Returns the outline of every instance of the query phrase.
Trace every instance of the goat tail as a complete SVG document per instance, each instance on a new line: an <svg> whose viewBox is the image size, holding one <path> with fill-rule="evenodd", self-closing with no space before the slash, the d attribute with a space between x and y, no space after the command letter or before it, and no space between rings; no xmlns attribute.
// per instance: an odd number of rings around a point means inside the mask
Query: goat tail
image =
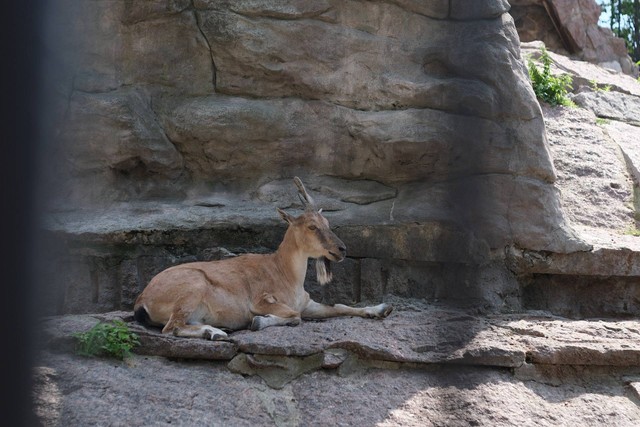
<svg viewBox="0 0 640 427"><path fill-rule="evenodd" d="M149 326L150 324L150 317L147 311L144 306L143 307L142 305L135 309L134 313L134 317L135 321L145 326Z"/></svg>

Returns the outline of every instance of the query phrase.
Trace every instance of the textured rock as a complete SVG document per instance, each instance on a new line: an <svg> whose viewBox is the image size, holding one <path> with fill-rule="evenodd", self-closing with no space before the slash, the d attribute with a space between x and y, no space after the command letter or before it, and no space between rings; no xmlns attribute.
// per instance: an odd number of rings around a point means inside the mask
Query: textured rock
<svg viewBox="0 0 640 427"><path fill-rule="evenodd" d="M276 357L265 355L253 355L240 353L229 362L228 368L233 372L245 375L258 375L264 380L266 384L275 389L281 389L288 383L300 376L310 371L319 369L323 365L324 357L322 354L315 354L305 357Z"/></svg>
<svg viewBox="0 0 640 427"><path fill-rule="evenodd" d="M617 122L609 122L605 124L606 132L619 146L627 163L627 166L635 181L637 187L640 183L640 142L640 126ZM640 210L637 206L638 202L636 200L636 211ZM640 98L635 99L640 101Z"/></svg>
<svg viewBox="0 0 640 427"><path fill-rule="evenodd" d="M74 94L70 99L69 118L69 126L63 129L64 139L71 144L83 144L82 146L68 147L69 152L73 152L78 155L77 159L69 158L68 161L75 161L78 171L86 173L107 168L122 171L130 171L139 163L154 173L174 178L181 173L182 165L182 157L175 147L171 144L158 124L150 107L150 99L141 92L126 90L91 95L80 92Z"/></svg>
<svg viewBox="0 0 640 427"><path fill-rule="evenodd" d="M425 107L454 112L471 110L475 114L535 114L522 99L524 86L516 79L512 82L520 88L515 97L507 97L494 72L489 72L489 64L510 67L517 48L505 44L505 37L513 43L516 37L509 16L498 14L505 2L486 1L469 11L477 17L473 22L453 22L446 20L434 20L382 2L369 4L365 14L358 2L341 2L329 26L325 23L322 15L311 18L305 13L287 15L287 19L273 19L267 5L257 11L254 7L248 17L236 8L232 11L223 3L209 3L198 10L203 31L210 43L217 70L217 90L223 93L253 96L289 96L324 100L357 109L388 109ZM486 16L485 7L492 9L495 19L480 21ZM523 109L509 108L512 102L518 103ZM459 35L454 40L446 35L454 31ZM233 44L233 51L226 48L227 44Z"/></svg>
<svg viewBox="0 0 640 427"><path fill-rule="evenodd" d="M485 228L501 230L503 236L510 232L512 214L532 224L527 205L504 203L499 216L487 219L483 213L492 193L500 193L502 200L511 200L504 194L505 183L496 190L486 191L480 180L463 180L426 187L422 183L385 185L376 181L310 176L306 181L331 220L349 246L349 253L357 259L336 269L337 281L324 289L314 284L311 267L307 283L314 298L328 302L376 301L386 293L434 299L464 295L468 304L498 307L505 303L496 296L518 301L515 279L497 269L460 267L457 263L469 260L479 264L490 262L492 248L475 233L458 230L452 219L477 231ZM46 227L73 238L74 253L90 257L72 260L56 258L50 277L60 277L60 294L56 285L46 288L57 305L46 307L83 312L129 307L151 276L168 265L194 260L216 259L221 246L236 251L256 250L267 251L276 248L283 229L272 209L276 206L293 209L300 206L287 188L288 179L267 181L254 192L231 193L203 188L192 193L185 203L131 203L108 210L90 210L52 215ZM633 172L634 126L614 120L605 123L583 109L544 108L546 131L561 194L561 208L582 239L595 248L594 252L540 257L546 260L515 268L520 274L551 275L566 272L572 284L554 307L562 314L615 315L615 310L598 311L577 308L579 285L596 292L604 286L601 278L614 275L632 280L638 269L634 237L621 234L634 228L633 183L626 168ZM574 79L574 89L580 96L616 98L621 95L631 105L640 93L638 83L628 76L612 74L597 66L552 54L554 72L570 72ZM387 120L384 125L361 132L363 140L391 138L386 129L395 123ZM611 296L621 302L613 305L622 313L633 314L635 309L628 298ZM563 288L558 281L545 278L537 289ZM539 241L548 243L550 236L542 227L530 227L528 234L539 229ZM540 45L524 45L525 55L535 56ZM621 120L633 112L629 109L615 113ZM558 208L554 203L543 203L541 209ZM628 279L614 279L621 290ZM521 191L536 195L530 184ZM411 132L395 126L407 139ZM67 249L57 248L49 253L63 254ZM588 284L587 276L596 277L594 286ZM465 133L439 124L463 137ZM484 121L477 119L465 119L476 125ZM498 247L506 241L497 239L494 243ZM508 306L517 309L518 303L510 302ZM103 258L109 253L115 254L114 258ZM620 153L626 153L626 166ZM500 206L499 199L489 205ZM362 112L362 116L378 113Z"/></svg>
<svg viewBox="0 0 640 427"><path fill-rule="evenodd" d="M572 223L601 229L608 229L619 234L633 225L633 185L624 163L621 161L617 145L607 137L602 128L596 124L596 116L588 110L560 108L544 108L548 137L558 176L557 184L562 194L563 206Z"/></svg>
<svg viewBox="0 0 640 427"><path fill-rule="evenodd" d="M640 126L640 97L631 95L616 93L602 90L594 92L582 92L572 97L572 100L581 107L591 111L598 117L625 122L633 125Z"/></svg>
<svg viewBox="0 0 640 427"><path fill-rule="evenodd" d="M637 152L640 85L630 76L611 73L598 66L579 61L572 61L566 57L550 52L552 74L567 73L573 78L573 93L568 95L582 108L572 109L543 107L551 151L558 177L557 185L562 192L564 209L580 236L595 246L606 248L606 252L596 251L591 263L593 272L604 277L612 274L626 276L628 272L637 271L636 263L637 239L627 235L637 229L638 209L637 195L639 162ZM523 45L523 55L536 58L542 45L538 43ZM614 262L617 250L621 259ZM567 264L568 271L578 271ZM587 268L588 263L577 262Z"/></svg>
<svg viewBox="0 0 640 427"><path fill-rule="evenodd" d="M472 0L450 0L450 17L453 19L485 19L496 18L510 11L510 3L506 0L496 0L485 2L480 2Z"/></svg>
<svg viewBox="0 0 640 427"><path fill-rule="evenodd" d="M514 17L520 38L524 42L529 42L537 40L543 41L552 51L565 55L571 55L576 58L609 68L616 72L623 72L628 75L637 76L638 68L629 57L624 40L615 36L610 29L598 26L598 22L601 12L601 6L594 0L511 0L511 13Z"/></svg>
<svg viewBox="0 0 640 427"><path fill-rule="evenodd" d="M162 358L137 356L127 364L106 360L47 353L38 358L36 410L44 426L122 425L135 426L158 425L216 425L253 426L257 425L308 426L335 425L433 426L444 425L492 425L553 426L558 424L636 426L640 412L626 378L632 377L634 372L594 371L579 367L554 375L543 372L521 379L505 370L458 366L423 370L409 369L360 369L347 376L317 371L302 376L278 390L268 387L261 378L235 374L219 363L205 362L180 363Z"/></svg>
<svg viewBox="0 0 640 427"><path fill-rule="evenodd" d="M45 425L265 425L559 425L637 425L640 418L634 386L639 375L638 239L619 231L633 225L631 203L634 186L614 145L636 128L624 122L595 125L596 115L582 110L538 109L527 81L510 17L501 15L505 1L467 2L397 0L363 5L358 2L194 1L70 2L78 13L55 15L97 35L69 40L73 48L62 50L83 64L61 92L71 114L59 120L73 152L64 154L84 177L59 203L66 208L45 217L53 243L46 251L51 266L44 272L46 312L88 312L95 314L44 319L38 341L45 346L35 369L36 412ZM336 281L323 289L315 286L309 269L307 287L317 300L346 303L387 298L397 309L383 321L343 318L254 332L241 331L220 342L180 339L132 324L144 344L127 363L74 356L71 332L88 330L96 321L131 317L131 312L94 313L130 307L141 289L158 270L180 262L223 258L241 252L274 250L285 229L273 210L277 206L295 210L299 206L289 189L291 175L299 173L327 211L327 217L349 248L350 258L335 269ZM592 82L637 98L640 92L634 79L553 54L554 70L573 73L576 92L588 92ZM289 50L260 39L268 31L285 41ZM298 28L321 29L295 41L290 36ZM569 320L602 315L633 320ZM425 298L421 302L392 298L390 294ZM503 261L505 244L517 252ZM238 366L236 375L226 365L236 357ZM265 46L288 60L280 64ZM230 65L242 67L239 75L228 74ZM76 209L73 201L86 203L87 209ZM577 165L591 158L583 172ZM478 33L490 42L484 48Z"/></svg>
<svg viewBox="0 0 640 427"><path fill-rule="evenodd" d="M552 51L548 51L548 55L552 59L551 70L553 74L559 74L566 73L570 75L573 80L572 84L573 92L589 91L593 90L593 83L596 82L601 89L608 87L613 91L632 95L636 96L640 96L640 85L638 85L636 79L628 75L616 73L595 64L583 61L576 61L565 55L561 55L557 54ZM521 43L522 53L523 57L535 59L539 58L542 47L546 45L541 42Z"/></svg>
<svg viewBox="0 0 640 427"><path fill-rule="evenodd" d="M198 29L193 12L188 10L190 0L157 0L127 2L97 1L89 3L76 0L64 0L51 7L47 17L49 24L47 31L56 36L45 41L55 54L51 59L60 60L55 66L68 67L67 75L73 79L71 90L83 91L92 93L109 91L126 85L155 85L193 94L210 92L213 88L213 65L206 41Z"/></svg>
<svg viewBox="0 0 640 427"><path fill-rule="evenodd" d="M141 336L141 346L133 351L140 354L180 358L229 360L241 354L252 355L248 359L243 356L231 365L233 370L246 373L268 367L272 380L281 385L307 371L320 368L324 364L325 352L335 349L346 350L362 359L417 364L456 364L507 367L519 367L525 362L548 365L598 365L631 367L640 365L640 333L637 320L613 321L591 320L573 321L539 312L480 316L471 314L469 310L449 309L427 305L418 300L394 298L395 310L387 319L379 320L346 317L329 319L325 321L304 321L297 327L273 327L258 331L237 331L229 334L229 341L209 341L201 339L187 339L161 335L157 329L146 330L135 323L130 323L132 330ZM72 351L74 341L70 334L87 330L97 322L118 318L130 321L131 312L113 312L102 315L62 316L45 320L42 340L44 347L60 351ZM287 372L283 377L278 377L272 370ZM288 380L282 384L276 377Z"/></svg>
<svg viewBox="0 0 640 427"><path fill-rule="evenodd" d="M225 180L254 178L257 173L290 168L306 175L312 170L321 175L336 175L351 179L369 178L386 184L419 180L427 182L485 173L526 175L548 181L554 178L547 151L539 149L538 142L524 136L527 132L541 132L540 124L507 122L509 126L518 127L521 136L514 142L512 131L492 121L474 117L457 116L429 109L417 109L377 112L358 112L322 103L313 103L296 100L250 100L234 97L211 97L192 100L167 110L165 127L170 138L180 148L193 175L208 178L215 176ZM521 150L512 150L513 144L518 144ZM242 142L240 150L237 143L240 138ZM321 134L327 139L318 139Z"/></svg>
<svg viewBox="0 0 640 427"><path fill-rule="evenodd" d="M149 203L150 215L155 216L158 198L176 204L209 193L207 206L224 206L242 216L243 206L227 201L227 194L244 203L246 196L269 200L263 191L296 174L319 183L313 187L330 200L328 208L349 212L352 226L390 220L400 224L444 222L496 249L510 243L533 249L567 252L586 249L565 222L552 184L555 178L544 135L544 123L521 60L518 37L505 0L416 2L408 0L370 3L365 9L358 1L287 2L245 1L158 1L133 1L125 4L102 1L87 3L69 1L51 19L51 29L66 34L57 40L61 52L72 46L74 70L58 83L68 101L68 111L60 116L58 133L65 145L57 151L61 162L53 166L48 184L53 205L67 212L135 200ZM182 215L162 229L180 228ZM73 227L102 228L103 224L79 224ZM134 223L117 227L136 230ZM529 211L540 210L533 222ZM88 218L71 213L80 222Z"/></svg>
<svg viewBox="0 0 640 427"><path fill-rule="evenodd" d="M130 319L131 312L115 312L96 315L54 317L44 321L34 372L35 413L44 425L125 424L129 425L176 424L291 425L360 424L405 425L479 424L557 425L558 417L583 425L604 423L632 427L640 417L634 387L640 374L640 329L637 320L619 321L588 320L572 321L543 312L478 316L466 311L426 305L419 300L395 299L396 311L382 321L353 318L331 319L321 322L304 322L298 327L275 327L256 332L242 331L231 334L230 339L237 344L237 353L226 355L231 362L183 360L190 357L211 359L193 345L195 341L214 351L221 342L160 336L157 331L147 331L148 337L177 352L168 358L149 355L149 340L136 350L137 354L126 361L75 356L69 334L89 329L97 320ZM190 356L182 350L188 347L169 346L165 340L182 341L195 352ZM131 324L138 333L142 328Z"/></svg>
<svg viewBox="0 0 640 427"><path fill-rule="evenodd" d="M100 322L108 322L115 319L127 321L132 332L138 335L140 343L139 354L147 354L166 357L214 360L230 360L237 352L237 346L229 342L223 341L210 342L205 340L181 340L170 335L163 335L157 330L148 330L137 324L132 322L132 312L110 312L101 314L68 316L54 321L43 319L43 326L42 337L45 346L58 351L73 351L75 347L75 340L72 335L74 333L87 331Z"/></svg>
<svg viewBox="0 0 640 427"><path fill-rule="evenodd" d="M558 178L556 184L561 192L563 210L580 237L593 246L593 251L559 254L524 251L514 248L507 256L511 270L521 275L523 308L548 310L556 314L573 318L638 316L638 306L640 263L640 241L635 235L638 225L637 185L637 122L640 87L632 77L608 72L600 67L580 61L573 61L551 52L553 74L568 73L573 79L573 94L569 95L581 108L550 107L543 104L543 111L551 153ZM534 58L541 44L523 45L523 53Z"/></svg>
<svg viewBox="0 0 640 427"><path fill-rule="evenodd" d="M629 57L624 41L614 36L611 30L598 26L601 8L594 0L580 0L576 1L564 0L555 0L551 2L553 10L557 15L567 37L579 50L581 58L587 61L600 64L612 61L618 62L621 71L627 74L637 75L638 70Z"/></svg>
<svg viewBox="0 0 640 427"><path fill-rule="evenodd" d="M182 262L217 259L233 253L274 251L285 228L273 211L276 206L294 210L300 207L290 189L290 174L300 174L347 245L350 259L335 269L336 281L325 288L316 284L310 267L306 285L313 298L330 303L380 300L386 294L421 297L484 310L520 309L524 299L533 305L542 289L558 288L554 312L572 315L634 314L636 309L629 296L593 309L577 308L579 285L598 293L604 277L615 273L616 293L633 281L638 262L631 245L601 245L594 226L611 231L619 241L622 231L633 228L633 183L613 141L628 135L627 158L632 158L633 129L626 123L609 123L610 130L595 125L595 115L582 110L538 109L528 87L505 112L501 101L477 112L450 104L451 111L423 108L358 110L339 104L336 82L326 98L312 81L307 87L309 99L298 96L257 98L174 88L159 84L118 86L105 81L103 89L71 91L70 122L61 121L72 152L63 154L83 173L75 179L79 190L57 200L66 209L46 217L46 229L63 238L46 251L51 259L42 277L53 277L44 290L46 314L128 309L151 277L165 267ZM492 87L492 98L482 98L482 102L508 97L486 70L510 69L515 88L527 83L506 16L480 24L491 40L486 59L498 54L500 67L460 69L446 65L440 53L426 55L424 74L430 78L459 81ZM348 4L343 15L333 16L322 3L233 2L238 11L223 12L290 31L289 23L339 26L330 31L347 31L359 18ZM640 90L632 77L613 74L593 64L571 60L551 52L554 72L571 72L577 97L610 99L624 92L631 106ZM148 13L163 22L193 14L204 32L203 19L221 8L221 3L196 2L193 9L174 2L164 10L159 3L132 3L121 25L139 25ZM543 261L513 268L523 279L500 265L505 245L529 251L543 251ZM407 17L420 4L403 3L376 5ZM474 28L475 20L442 20L435 27ZM430 24L410 31L433 31L427 12L411 17L411 21ZM291 90L289 78L277 89L267 77L261 84L282 95ZM372 39L383 36L382 27L406 37L387 23L375 21ZM388 75L403 75L410 63L399 69L379 58ZM242 56L229 58L231 64L253 67L257 64ZM539 45L523 45L524 56L539 54ZM363 91L352 96L359 102L377 102ZM70 199L82 200L90 208L74 211ZM568 272L566 291L558 279L546 276ZM305 61L312 62L327 51L309 51ZM498 33L508 38L506 51L499 50ZM531 285L523 300L519 286L541 280ZM634 113L628 109L613 112L622 119ZM255 96L258 85L241 88ZM414 39L406 47L422 52ZM93 206L96 197L110 207ZM125 194L125 202L111 203Z"/></svg>

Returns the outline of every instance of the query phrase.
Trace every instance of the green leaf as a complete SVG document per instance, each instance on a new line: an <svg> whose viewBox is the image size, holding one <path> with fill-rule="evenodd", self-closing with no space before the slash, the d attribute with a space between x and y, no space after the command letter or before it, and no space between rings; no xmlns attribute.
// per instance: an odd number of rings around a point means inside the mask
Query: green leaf
<svg viewBox="0 0 640 427"><path fill-rule="evenodd" d="M572 106L576 105L566 96L569 89L572 89L572 79L570 75L553 76L551 73L551 59L545 47L541 49L540 60L544 66L541 72L534 62L530 59L528 65L528 70L533 89L536 97L553 106L561 105Z"/></svg>
<svg viewBox="0 0 640 427"><path fill-rule="evenodd" d="M139 344L138 336L134 333L130 331L126 323L120 320L115 320L110 323L99 323L86 332L72 334L73 337L77 339L77 353L84 356L108 356L122 359L131 355L131 351L135 346Z"/></svg>

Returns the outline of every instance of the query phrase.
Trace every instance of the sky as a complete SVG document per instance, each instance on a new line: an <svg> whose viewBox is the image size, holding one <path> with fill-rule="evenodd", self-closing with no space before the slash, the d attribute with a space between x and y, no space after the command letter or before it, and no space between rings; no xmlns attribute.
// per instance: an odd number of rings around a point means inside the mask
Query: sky
<svg viewBox="0 0 640 427"><path fill-rule="evenodd" d="M609 28L609 23L610 15L608 12L604 11L601 15L598 23L599 25L604 27ZM596 0L596 3L601 5L603 2L603 0Z"/></svg>

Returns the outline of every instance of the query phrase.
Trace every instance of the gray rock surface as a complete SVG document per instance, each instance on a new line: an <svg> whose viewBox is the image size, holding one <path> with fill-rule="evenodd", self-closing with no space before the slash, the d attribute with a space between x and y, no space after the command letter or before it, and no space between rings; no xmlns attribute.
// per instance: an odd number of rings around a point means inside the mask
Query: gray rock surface
<svg viewBox="0 0 640 427"><path fill-rule="evenodd" d="M521 40L525 42L542 41L553 51L559 53L613 70L637 77L639 69L628 54L624 40L615 36L611 30L600 26L599 21L602 9L601 3L594 0L510 0L511 10Z"/></svg>
<svg viewBox="0 0 640 427"><path fill-rule="evenodd" d="M260 378L232 373L220 362L195 361L187 363L150 356L135 356L128 364L102 359L86 359L76 356L48 353L41 359L42 366L36 370L37 389L48 392L39 395L38 411L45 426L120 425L142 426L155 425L209 426L214 425L255 426L358 426L383 425L387 426L492 425L553 426L568 424L587 426L612 425L634 427L640 418L640 411L625 380L604 375L605 370L593 372L579 367L572 372L558 372L546 381L532 379L533 373L525 380L516 379L509 371L465 366L435 367L423 370L362 368L349 374L323 370L312 372L278 389L269 388Z"/></svg>
<svg viewBox="0 0 640 427"><path fill-rule="evenodd" d="M519 50L518 37L505 0L417 2L413 1L372 2L364 9L359 1L286 2L250 1L134 1L126 3L68 0L53 8L48 26L53 35L62 32L64 36L50 38L53 68L58 70L55 121L52 117L50 171L42 182L54 211L63 212L81 222L97 223L94 210L118 210L121 203L148 204L137 215L155 214L159 200L178 209L193 196L231 195L242 200L253 194L264 200L264 189L296 174L307 180L333 178L320 189L333 197L340 187L361 181L377 184L360 185L357 197L342 194L329 208L352 210L350 225L357 225L361 213L379 223L390 220L400 224L445 223L486 242L493 250L512 243L531 249L565 252L588 249L565 222L553 184L555 177L545 140L543 118L530 86ZM167 213L165 228L180 229L185 224ZM209 200L215 205L224 204L227 210L242 211L241 205ZM76 227L100 228L102 224L72 224ZM135 231L136 221L119 227ZM386 189L383 198L378 193L378 184Z"/></svg>
<svg viewBox="0 0 640 427"><path fill-rule="evenodd" d="M558 177L556 184L561 191L563 206L573 224L600 229L607 229L616 234L621 234L634 225L633 192L634 183L621 156L619 147L596 122L596 115L590 111L580 108L545 108L545 117L550 148L553 155Z"/></svg>
<svg viewBox="0 0 640 427"><path fill-rule="evenodd" d="M634 125L618 121L605 122L605 129L607 133L618 145L624 156L627 166L636 186L640 183L640 142L640 124ZM634 203L636 211L639 211L638 207L639 201L635 199ZM640 113L640 105L635 110L635 114Z"/></svg>
<svg viewBox="0 0 640 427"><path fill-rule="evenodd" d="M44 425L120 424L137 425L372 425L447 425L451 423L506 425L557 425L560 419L588 426L605 424L631 426L640 421L640 411L632 384L640 371L640 325L636 320L622 321L591 320L573 321L541 312L481 317L467 311L427 305L418 300L395 299L396 310L383 321L349 318L331 319L321 322L303 322L299 327L275 327L256 332L242 331L230 334L230 343L162 336L131 323L143 343L134 357L123 362L74 356L71 333L86 330L98 321L131 317L130 312L51 318L43 322L43 349L34 372L36 409ZM235 352L227 353L223 346L235 345ZM205 358L230 361L201 361Z"/></svg>
<svg viewBox="0 0 640 427"><path fill-rule="evenodd" d="M593 112L597 117L628 123L636 126L640 126L640 97L621 93L613 93L609 90L597 90L594 92L582 92L571 98L579 106Z"/></svg>
<svg viewBox="0 0 640 427"><path fill-rule="evenodd" d="M543 106L548 137L554 164L558 177L556 184L562 192L563 208L580 236L590 243L602 240L601 233L607 229L615 239L623 239L638 228L638 169L640 165L637 153L640 111L640 85L636 79L626 75L614 73L592 64L578 61L550 52L552 74L567 74L572 77L572 92L568 95L580 108L550 108ZM539 55L542 44L538 43L523 44L523 55L535 60Z"/></svg>
<svg viewBox="0 0 640 427"><path fill-rule="evenodd" d="M409 364L457 364L517 368L529 363L548 365L601 365L627 367L640 367L640 332L636 320L590 320L572 321L543 312L527 312L510 314L474 315L473 311L447 308L426 304L422 301L388 297L395 307L395 312L386 319L379 321L357 318L336 318L323 321L306 321L296 327L273 327L258 331L237 331L230 334L228 340L211 342L203 339L187 339L163 335L156 329L146 329L136 323L131 323L130 328L141 337L141 345L136 353L177 358L231 360L238 354L290 357L303 358L341 348L371 362L397 362ZM48 348L60 351L73 351L75 341L72 335L89 329L98 322L116 319L132 320L130 312L113 312L101 314L54 317L44 321L42 340ZM322 357L316 367L322 366Z"/></svg>

